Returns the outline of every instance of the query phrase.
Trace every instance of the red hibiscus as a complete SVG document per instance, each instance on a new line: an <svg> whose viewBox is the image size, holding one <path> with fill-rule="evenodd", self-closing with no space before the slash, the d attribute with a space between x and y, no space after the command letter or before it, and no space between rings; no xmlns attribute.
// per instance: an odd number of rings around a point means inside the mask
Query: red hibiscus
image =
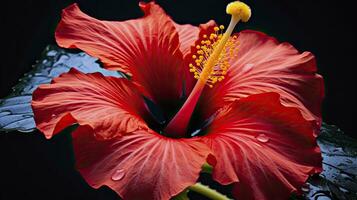
<svg viewBox="0 0 357 200"><path fill-rule="evenodd" d="M313 55L308 52L300 53L288 43L278 43L275 39L257 31L243 31L237 34L238 46L238 56L230 62L231 66L224 80L212 88L206 87L203 91L195 111L187 136L195 129L202 129L199 136L190 137L172 138L154 118L143 97L150 99L162 112L168 122L180 108L184 99L189 95L196 81L188 72L188 64L192 59L191 46L198 42L216 24L212 21L199 27L175 24L156 3L139 4L145 14L143 18L119 22L101 21L82 13L76 4L70 6L63 10L62 19L56 30L56 41L63 48L78 48L93 56L98 57L107 69L121 71L131 76L130 80L124 78L106 77L99 73L83 74L73 69L57 78L50 84L42 85L34 92L32 106L34 111L37 128L50 138L75 122L80 125L72 134L77 168L88 183L96 188L106 184L125 199L169 199L197 181L202 166L206 161L213 166L212 178L222 184L234 184L233 194L238 199L285 199L294 191L298 191L310 174L317 172L321 169L321 156L314 137L321 121L320 107L323 96L323 78L316 74L316 63ZM206 122L203 128L201 122Z"/></svg>

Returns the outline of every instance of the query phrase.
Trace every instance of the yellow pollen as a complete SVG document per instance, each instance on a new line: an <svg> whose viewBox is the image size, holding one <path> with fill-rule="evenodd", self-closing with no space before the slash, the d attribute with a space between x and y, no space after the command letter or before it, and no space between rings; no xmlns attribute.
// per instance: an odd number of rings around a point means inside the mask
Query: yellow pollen
<svg viewBox="0 0 357 200"><path fill-rule="evenodd" d="M247 22L250 19L251 15L251 10L249 6L242 2L238 1L234 1L234 2L229 3L226 8L226 13L232 15L232 17L236 17L243 21L243 22Z"/></svg>
<svg viewBox="0 0 357 200"><path fill-rule="evenodd" d="M207 85L212 88L215 83L223 81L226 74L230 66L230 63L232 59L236 58L239 44L238 37L235 35L231 37L231 35L235 26L240 20L244 22L248 21L251 15L251 11L249 7L245 4L239 1L235 1L227 5L227 13L232 15L230 23L225 33L222 31L226 28L222 25L214 27L211 32L203 35L201 40L197 43L201 45L196 45L196 52L191 56L194 62L189 64L190 72L194 73L194 78L198 79L200 83Z"/></svg>

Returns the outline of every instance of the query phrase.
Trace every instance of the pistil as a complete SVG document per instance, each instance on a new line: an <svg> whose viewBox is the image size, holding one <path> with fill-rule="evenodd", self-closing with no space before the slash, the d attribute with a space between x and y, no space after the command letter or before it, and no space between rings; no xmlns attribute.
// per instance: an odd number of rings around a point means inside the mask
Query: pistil
<svg viewBox="0 0 357 200"><path fill-rule="evenodd" d="M231 15L231 21L226 31L223 35L215 34L211 34L209 37L204 35L204 40L202 40L202 48L199 44L197 47L197 55L193 55L193 59L196 59L194 64L190 64L190 71L195 73L195 78L198 79L192 91L182 107L170 122L164 131L168 135L172 137L181 137L185 136L191 116L205 86L213 87L213 84L222 80L227 71L229 61L234 55L234 51L237 37L231 37L234 28L239 21L247 22L251 15L251 11L248 5L238 1L227 4L226 12ZM215 27L216 32L224 27Z"/></svg>

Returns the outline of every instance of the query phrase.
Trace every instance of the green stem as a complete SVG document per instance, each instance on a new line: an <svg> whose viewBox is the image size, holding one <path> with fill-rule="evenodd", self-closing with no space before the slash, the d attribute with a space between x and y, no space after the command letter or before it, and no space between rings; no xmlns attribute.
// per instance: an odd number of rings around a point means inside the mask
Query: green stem
<svg viewBox="0 0 357 200"><path fill-rule="evenodd" d="M196 183L188 188L190 190L203 195L213 200L231 200L228 197L222 194L217 191L212 189L207 186L200 183Z"/></svg>
<svg viewBox="0 0 357 200"><path fill-rule="evenodd" d="M210 174L212 174L213 168L212 166L207 163L204 163L202 166L202 172Z"/></svg>

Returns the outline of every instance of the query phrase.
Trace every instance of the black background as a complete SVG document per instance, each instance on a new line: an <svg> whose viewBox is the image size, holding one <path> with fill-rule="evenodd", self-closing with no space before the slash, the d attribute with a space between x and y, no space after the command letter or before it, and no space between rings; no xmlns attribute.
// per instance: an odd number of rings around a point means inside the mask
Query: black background
<svg viewBox="0 0 357 200"><path fill-rule="evenodd" d="M355 11L351 1L293 0L246 0L254 12L249 23L239 25L237 31L248 28L262 31L274 36L280 41L288 41L301 51L310 51L316 55L320 75L324 75L326 90L326 95L323 105L323 119L330 124L335 124L351 136L356 138L353 118L356 110L356 77L354 73L356 66L356 50ZM72 154L68 135L58 137L51 141L46 141L42 135L38 134L29 135L15 133L10 135L0 135L0 148L1 164L0 171L0 199L15 199L19 197L25 199L71 199L75 197L82 199L92 199L115 198L115 194L109 190L104 188L97 193L87 185L73 169L73 158L67 155ZM0 74L0 98L9 94L11 89L38 58L47 44L54 43L54 30L60 18L60 10L74 2L78 2L82 10L90 15L99 19L114 20L122 20L140 17L141 13L136 1L114 0L110 1L98 0L84 0L80 1L60 0L47 1L33 0L9 1L1 3L1 29L0 46L2 50ZM229 16L225 15L225 8L227 1L192 1L164 0L158 2L174 20L180 23L189 23L197 25L214 18L219 24L228 24Z"/></svg>

